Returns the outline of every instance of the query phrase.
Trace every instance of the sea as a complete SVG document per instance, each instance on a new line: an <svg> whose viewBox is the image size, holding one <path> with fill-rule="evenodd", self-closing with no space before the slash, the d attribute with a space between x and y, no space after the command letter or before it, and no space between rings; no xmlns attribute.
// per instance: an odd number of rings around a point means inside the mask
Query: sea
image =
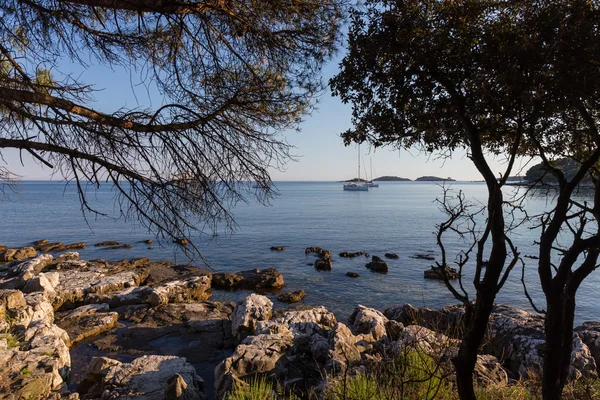
<svg viewBox="0 0 600 400"><path fill-rule="evenodd" d="M220 228L192 236L203 257L184 252L168 241L157 241L154 234L135 222L117 218L120 210L114 189L108 184L88 193L89 202L109 215L102 216L83 213L75 184L59 181L23 181L0 202L0 243L10 247L24 246L40 239L70 243L84 241L88 247L78 250L82 259L102 259L113 261L143 257L180 263L191 263L215 272L275 268L283 274L286 283L283 291L304 290L309 294L299 305L324 305L341 320L346 320L358 303L384 311L388 307L409 303L417 307L443 307L457 302L441 281L424 280L424 271L430 268L434 261L417 258L420 254L440 258L440 249L436 242L437 225L447 219L436 200L442 198L445 189L436 182L379 182L379 187L363 192L343 191L341 182L274 182L275 196L266 206L254 200L239 203L231 210L235 220L235 229ZM535 241L540 232L532 224L515 227L511 236L526 265L517 264L497 298L497 302L526 309L533 310L524 294L523 281L538 307L544 307L535 261L527 256L536 256ZM594 273L584 282L577 295L576 323L600 319L600 305L596 298L600 281L600 273ZM480 182L453 182L445 187L455 194L462 192L474 211L486 202L486 186ZM364 266L370 260L364 257L342 258L337 255L343 251L354 252L363 251L383 258L385 253L397 253L399 259L386 259L390 270L387 274L374 273ZM443 239L450 264L460 252L468 250L472 241L449 232ZM332 271L319 271L314 268L315 254L305 254L305 248L317 246L332 252ZM524 208L531 216L552 206L552 196L536 195L525 198ZM214 290L212 300L238 301L249 292ZM130 249L107 250L93 245L106 239L132 244ZM462 285L472 298L474 292L472 283L473 263L466 263ZM506 199L521 195L524 188L506 187ZM279 308L288 306L275 300L277 293L266 293ZM285 251L271 251L271 246L285 246ZM346 277L349 271L359 273L359 278ZM155 240L150 246L141 242L147 239Z"/></svg>

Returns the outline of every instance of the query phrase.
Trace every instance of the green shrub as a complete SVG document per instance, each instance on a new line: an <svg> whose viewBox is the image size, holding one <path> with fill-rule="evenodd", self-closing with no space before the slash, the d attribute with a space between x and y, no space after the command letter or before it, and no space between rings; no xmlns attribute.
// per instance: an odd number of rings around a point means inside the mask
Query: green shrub
<svg viewBox="0 0 600 400"><path fill-rule="evenodd" d="M299 400L299 398L292 394L285 396L280 395L275 389L270 381L264 377L255 378L246 383L235 383L231 393L227 396L227 400Z"/></svg>

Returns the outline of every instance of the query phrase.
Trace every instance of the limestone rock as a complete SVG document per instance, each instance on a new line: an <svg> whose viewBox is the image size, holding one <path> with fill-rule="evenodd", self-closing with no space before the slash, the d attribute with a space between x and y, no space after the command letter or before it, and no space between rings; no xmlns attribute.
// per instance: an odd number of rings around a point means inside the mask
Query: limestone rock
<svg viewBox="0 0 600 400"><path fill-rule="evenodd" d="M36 256L37 252L33 247L24 247L17 249L7 249L1 252L0 253L0 262L8 262L16 260L19 260L27 258L31 258Z"/></svg>
<svg viewBox="0 0 600 400"><path fill-rule="evenodd" d="M217 398L222 398L227 391L231 389L231 385L234 378L238 379L253 375L266 373L274 378L286 376L288 360L284 355L287 350L293 347L293 335L289 332L276 334L261 334L247 337L241 344L237 346L233 354L221 362L215 369L215 389Z"/></svg>
<svg viewBox="0 0 600 400"><path fill-rule="evenodd" d="M386 324L388 320L382 313L374 309L360 305L359 304L352 314L349 320L354 330L359 333L372 335L373 339L376 341L386 336Z"/></svg>
<svg viewBox="0 0 600 400"><path fill-rule="evenodd" d="M184 380L177 386L182 390L180 399L189 399L202 400L206 398L203 393L204 387L204 381L196 373L194 367L183 358L171 356L142 356L129 363L120 363L110 366L102 382L103 391L108 391L109 398L119 398L123 397L150 400L162 400L173 395L173 377L178 374L178 379Z"/></svg>
<svg viewBox="0 0 600 400"><path fill-rule="evenodd" d="M502 366L499 360L495 357L491 355L480 355L477 356L474 373L475 379L478 385L483 386L503 386L508 384L508 375L506 371Z"/></svg>
<svg viewBox="0 0 600 400"><path fill-rule="evenodd" d="M194 276L186 279L169 282L162 286L154 288L148 297L148 303L153 306L171 303L181 303L207 300L211 295L210 291L211 287L211 278L207 276Z"/></svg>
<svg viewBox="0 0 600 400"><path fill-rule="evenodd" d="M71 318L65 321L65 320L59 322L59 326L67 332L73 345L78 343L86 339L97 335L113 328L118 319L118 313L114 312L110 312L106 313L94 313L80 316L76 318Z"/></svg>
<svg viewBox="0 0 600 400"><path fill-rule="evenodd" d="M360 360L361 356L359 349L355 346L357 339L346 325L342 323L337 323L334 327L329 337L329 345L330 349L329 354L329 359L327 365L327 369L335 373L343 373L349 365Z"/></svg>
<svg viewBox="0 0 600 400"><path fill-rule="evenodd" d="M314 307L306 309L300 309L285 311L280 315L268 321L261 321L257 323L256 334L262 334L275 333L283 331L287 331L291 332L295 339L312 336L318 334L325 336L326 332L330 331L337 322L334 314L330 312L324 307Z"/></svg>
<svg viewBox="0 0 600 400"><path fill-rule="evenodd" d="M256 329L258 321L267 321L271 316L273 304L267 297L255 294L251 294L237 304L232 315L232 335L239 341L254 333Z"/></svg>

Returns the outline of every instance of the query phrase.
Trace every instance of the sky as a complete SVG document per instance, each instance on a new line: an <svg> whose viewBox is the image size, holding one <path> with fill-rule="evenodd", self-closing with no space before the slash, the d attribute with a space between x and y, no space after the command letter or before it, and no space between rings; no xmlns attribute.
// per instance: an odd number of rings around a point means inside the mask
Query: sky
<svg viewBox="0 0 600 400"><path fill-rule="evenodd" d="M274 181L339 181L357 177L357 145L345 147L340 134L351 127L351 106L342 104L339 98L333 97L328 89L319 99L318 108L310 115L305 116L299 131L291 131L283 133L286 141L295 147L290 152L296 156L296 161L290 161L284 170L271 169L271 176ZM400 150L389 148L380 148L376 151L363 143L360 148L361 158L364 163L360 172L363 179L366 166L369 179L386 175L397 176L412 179L427 175L450 177L457 180L474 181L483 180L464 152L457 152L449 159L422 154L417 151ZM150 103L155 107L159 106L162 100L157 93L149 93L147 89L138 83L137 77L122 69L112 70L106 67L90 67L82 71L79 66L62 65L61 70L68 72L76 71L82 81L93 83L98 90L91 105L105 111L114 111L122 107L136 107ZM62 180L60 175L53 176L53 171L36 163L26 152L22 154L15 150L4 150L1 155L6 166L25 180ZM342 54L324 66L323 78L326 82L337 73ZM505 169L505 160L488 157L490 164L495 172L499 173ZM527 165L521 161L521 165L526 171ZM372 162L373 170L372 177L369 166Z"/></svg>

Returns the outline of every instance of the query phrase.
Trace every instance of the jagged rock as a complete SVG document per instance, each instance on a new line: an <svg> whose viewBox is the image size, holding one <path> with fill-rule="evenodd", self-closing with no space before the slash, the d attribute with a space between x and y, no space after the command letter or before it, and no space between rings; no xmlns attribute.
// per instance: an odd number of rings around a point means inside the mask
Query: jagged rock
<svg viewBox="0 0 600 400"><path fill-rule="evenodd" d="M251 294L237 304L231 316L232 324L232 335L239 341L241 341L250 335L254 334L258 321L266 321L271 317L273 304L267 297L255 294Z"/></svg>
<svg viewBox="0 0 600 400"><path fill-rule="evenodd" d="M63 389L70 372L70 357L68 349L69 338L65 331L53 324L53 311L49 300L40 293L23 296L26 302L24 307L21 299L17 299L14 294L10 294L5 300L13 297L13 306L18 306L11 320L11 328L21 332L17 338L22 342L15 347L0 350L0 371L2 375L2 386L11 388L13 399L20 399L30 398L41 399L51 398L51 392Z"/></svg>
<svg viewBox="0 0 600 400"><path fill-rule="evenodd" d="M386 324L388 320L382 313L374 309L359 305L358 305L350 316L349 321L355 331L359 333L371 335L374 341L377 341L386 336Z"/></svg>
<svg viewBox="0 0 600 400"><path fill-rule="evenodd" d="M345 275L352 278L356 278L360 276L358 273L352 272L347 272Z"/></svg>
<svg viewBox="0 0 600 400"><path fill-rule="evenodd" d="M581 339L588 347L592 355L596 362L597 367L600 367L600 322L584 322L583 325L576 328L575 329Z"/></svg>
<svg viewBox="0 0 600 400"><path fill-rule="evenodd" d="M395 354L403 354L408 351L416 350L435 357L442 357L448 359L454 357L457 353L460 340L450 338L444 334L438 333L422 326L410 325L405 327L399 333L397 341L393 342L391 351Z"/></svg>
<svg viewBox="0 0 600 400"><path fill-rule="evenodd" d="M239 272L235 274L227 272L216 273L212 275L212 286L216 288L227 289L243 289L254 290L279 289L284 286L284 278L275 268L268 268L263 270L256 269Z"/></svg>
<svg viewBox="0 0 600 400"><path fill-rule="evenodd" d="M444 273L448 279L457 279L460 277L460 273L454 268L452 268L446 265L443 269L440 267L433 266L428 270L424 270L424 278L428 279L437 280L444 280Z"/></svg>
<svg viewBox="0 0 600 400"><path fill-rule="evenodd" d="M357 339L346 325L338 322L333 328L329 337L329 344L330 350L327 365L328 370L335 373L343 373L349 365L360 360L361 356L359 349L355 346Z"/></svg>
<svg viewBox="0 0 600 400"><path fill-rule="evenodd" d="M277 296L277 300L287 303L295 303L300 301L307 296L307 293L303 290L299 290L294 292L288 293L283 293Z"/></svg>
<svg viewBox="0 0 600 400"><path fill-rule="evenodd" d="M380 258L376 256L372 256L372 261L366 264L367 268L374 272L381 273L387 273L389 269L387 263Z"/></svg>
<svg viewBox="0 0 600 400"><path fill-rule="evenodd" d="M66 252L59 255L55 258L55 262L60 263L58 262L73 261L78 261L79 259L79 253L75 252Z"/></svg>
<svg viewBox="0 0 600 400"><path fill-rule="evenodd" d="M277 333L283 331L287 331L291 332L295 339L311 336L317 334L324 336L326 332L330 331L337 322L334 314L330 312L324 307L314 307L306 309L299 309L286 311L282 311L281 314L268 321L260 321L257 323L256 334L262 334Z"/></svg>
<svg viewBox="0 0 600 400"><path fill-rule="evenodd" d="M137 398L149 400L162 400L173 395L172 378L177 374L184 382L186 387L182 391L182 399L206 399L203 393L204 387L204 381L196 373L194 367L183 358L171 356L142 356L129 363L122 363L116 362L112 365L107 365L107 370L96 390L103 395L106 390L108 398ZM179 384L180 389L184 386ZM104 365L105 361L100 365Z"/></svg>
<svg viewBox="0 0 600 400"><path fill-rule="evenodd" d="M332 261L329 259L317 259L314 264L316 270L328 271L332 270Z"/></svg>
<svg viewBox="0 0 600 400"><path fill-rule="evenodd" d="M153 288L152 292L148 295L148 303L153 306L171 303L181 303L207 300L211 295L210 291L211 287L211 278L207 276L194 276L186 279L169 282L161 286Z"/></svg>
<svg viewBox="0 0 600 400"><path fill-rule="evenodd" d="M459 329L463 313L463 308L448 307L440 311L429 308L417 308L409 304L406 304L401 306L391 307L385 310L384 314L388 319L397 321L407 325L420 325L439 332L447 332Z"/></svg>
<svg viewBox="0 0 600 400"><path fill-rule="evenodd" d="M181 375L175 373L167 382L167 386L164 391L163 400L191 400L202 399L204 398L203 393L199 392L194 388L190 388Z"/></svg>
<svg viewBox="0 0 600 400"><path fill-rule="evenodd" d="M0 253L0 262L8 262L16 260L20 260L22 259L35 257L37 255L37 251L32 247L25 247L17 249L7 249Z"/></svg>
<svg viewBox="0 0 600 400"><path fill-rule="evenodd" d="M542 316L526 311L503 305L495 305L490 319L492 334L491 340L483 349L497 357L503 357L503 365L516 376L528 377L530 372L541 373L540 367L543 361L543 354L545 346L544 320ZM570 379L577 379L581 377L596 377L596 364L587 346L581 340L577 333L573 339L573 349L571 355L571 367L569 373Z"/></svg>
<svg viewBox="0 0 600 400"><path fill-rule="evenodd" d="M289 361L284 355L287 350L293 348L293 334L288 331L274 334L259 334L255 336L248 336L241 344L237 346L233 354L221 362L215 369L215 389L217 398L222 398L231 388L232 382L236 379L240 379L248 376L252 376L265 373L274 378L282 378L286 375L288 370L287 365Z"/></svg>
<svg viewBox="0 0 600 400"><path fill-rule="evenodd" d="M495 357L491 355L478 355L475 367L474 374L477 384L483 387L490 386L502 386L507 385L509 381L507 372L502 366L499 360Z"/></svg>
<svg viewBox="0 0 600 400"><path fill-rule="evenodd" d="M399 256L397 254L393 253L385 253L384 256L389 259L399 259Z"/></svg>
<svg viewBox="0 0 600 400"><path fill-rule="evenodd" d="M22 291L26 293L38 292L42 292L49 298L53 298L56 294L53 283L51 283L44 273L40 273L39 275L32 278L27 281Z"/></svg>

